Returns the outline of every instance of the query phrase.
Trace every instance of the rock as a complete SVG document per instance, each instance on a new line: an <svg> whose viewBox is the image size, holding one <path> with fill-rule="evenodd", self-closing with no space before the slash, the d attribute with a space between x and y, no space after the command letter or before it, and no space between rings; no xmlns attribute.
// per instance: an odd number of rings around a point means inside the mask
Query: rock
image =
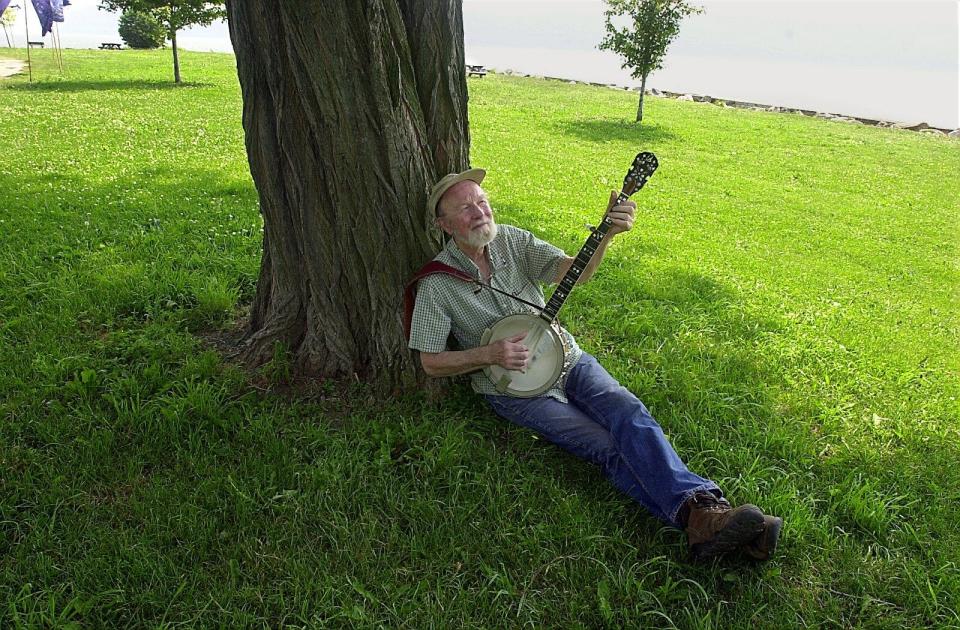
<svg viewBox="0 0 960 630"><path fill-rule="evenodd" d="M712 97L708 96L695 95L692 97L695 102L706 103L712 102Z"/></svg>
<svg viewBox="0 0 960 630"><path fill-rule="evenodd" d="M960 139L960 128L958 128L949 133L948 136L952 138L959 139Z"/></svg>
<svg viewBox="0 0 960 630"><path fill-rule="evenodd" d="M946 135L946 132L939 129L931 128L927 128L922 130L921 128L920 133L924 134L935 135Z"/></svg>
<svg viewBox="0 0 960 630"><path fill-rule="evenodd" d="M891 125L895 128L914 131L918 131L929 128L928 124L924 122L914 123L898 122Z"/></svg>
<svg viewBox="0 0 960 630"><path fill-rule="evenodd" d="M686 101L691 102L695 101L694 96L688 94L684 94L680 96L679 96L677 100L682 101Z"/></svg>

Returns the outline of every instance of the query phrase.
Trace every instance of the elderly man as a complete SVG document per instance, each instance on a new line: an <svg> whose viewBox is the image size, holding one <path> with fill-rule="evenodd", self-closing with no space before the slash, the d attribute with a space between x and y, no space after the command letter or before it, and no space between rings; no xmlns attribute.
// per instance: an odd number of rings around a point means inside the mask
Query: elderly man
<svg viewBox="0 0 960 630"><path fill-rule="evenodd" d="M504 316L528 310L520 300L543 306L544 298L540 283L555 284L563 278L574 260L556 247L517 227L497 224L482 183L486 171L473 169L443 177L433 188L427 204L438 225L451 239L435 259L498 291L484 289L447 274L428 275L420 281L413 312L409 348L419 351L425 373L437 377L470 374L474 390L483 395L496 413L510 421L533 430L568 451L599 466L614 485L662 521L685 530L694 557L709 557L740 549L754 559L769 559L776 546L783 519L764 515L759 508L748 504L733 509L715 483L691 472L680 459L647 409L630 391L619 385L593 357L580 349L568 331L560 330L568 345L567 365L557 384L540 396L524 398L501 395L482 369L496 364L507 370L523 370L531 358L522 334L481 346L482 332ZM607 212L613 225L580 277L580 282L590 279L599 264L611 238L632 228L636 205L631 200L615 206L617 195L612 193ZM459 349L448 348L448 338L452 333Z"/></svg>

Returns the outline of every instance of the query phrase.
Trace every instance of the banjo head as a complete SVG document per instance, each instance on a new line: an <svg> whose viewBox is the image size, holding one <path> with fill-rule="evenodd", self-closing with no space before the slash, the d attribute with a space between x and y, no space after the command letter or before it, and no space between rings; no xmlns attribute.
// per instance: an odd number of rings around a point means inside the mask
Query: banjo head
<svg viewBox="0 0 960 630"><path fill-rule="evenodd" d="M481 346L526 332L528 336L522 341L530 350L530 360L525 371L508 370L496 365L484 367L484 371L501 394L519 397L533 397L538 396L549 390L556 382L562 373L565 356L564 343L558 331L539 316L527 314L515 314L503 318L484 332L481 341Z"/></svg>

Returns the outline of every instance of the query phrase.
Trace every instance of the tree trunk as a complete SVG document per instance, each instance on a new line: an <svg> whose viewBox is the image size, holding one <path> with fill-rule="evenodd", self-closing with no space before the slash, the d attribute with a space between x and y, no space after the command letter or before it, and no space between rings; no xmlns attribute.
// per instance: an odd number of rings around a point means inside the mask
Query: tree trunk
<svg viewBox="0 0 960 630"><path fill-rule="evenodd" d="M647 79L647 75L645 73L642 77L641 90L640 88L639 101L638 108L636 118L636 122L641 122L643 117L643 107L645 92L645 87Z"/></svg>
<svg viewBox="0 0 960 630"><path fill-rule="evenodd" d="M181 80L180 70L178 56L177 40L176 38L177 32L175 29L171 29L171 44L173 57L174 71L175 83L179 84Z"/></svg>
<svg viewBox="0 0 960 630"><path fill-rule="evenodd" d="M401 318L402 289L412 272L433 256L441 244L424 203L430 186L440 175L470 166L461 6L460 0L366 0L358 3L290 2L266 5L250 0L227 0L227 12L243 99L243 119L248 157L264 221L264 247L258 283L242 355L253 366L271 359L277 342L293 354L298 371L330 378L358 377L387 391L420 378L404 340Z"/></svg>

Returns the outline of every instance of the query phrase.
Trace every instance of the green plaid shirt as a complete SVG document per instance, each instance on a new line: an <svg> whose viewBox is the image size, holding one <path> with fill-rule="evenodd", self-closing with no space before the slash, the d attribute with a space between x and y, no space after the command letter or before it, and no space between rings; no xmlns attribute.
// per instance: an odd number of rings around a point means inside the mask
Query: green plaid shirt
<svg viewBox="0 0 960 630"><path fill-rule="evenodd" d="M484 331L505 316L521 312L540 313L532 308L506 296L484 289L477 292L478 286L444 274L434 274L419 281L408 348L429 353L438 353L448 349L448 339L451 333L462 350L478 347ZM498 225L498 235L487 248L491 272L490 286L542 307L546 304L540 283L551 284L556 277L560 262L567 257L563 250L537 238L529 232L509 225ZM434 260L462 270L474 278L479 279L479 269L456 245L452 238ZM500 395L493 383L481 369L471 373L472 388L478 393ZM568 366L575 364L582 352L571 335L563 329L570 350L566 358ZM562 377L555 386L543 394L567 403Z"/></svg>

